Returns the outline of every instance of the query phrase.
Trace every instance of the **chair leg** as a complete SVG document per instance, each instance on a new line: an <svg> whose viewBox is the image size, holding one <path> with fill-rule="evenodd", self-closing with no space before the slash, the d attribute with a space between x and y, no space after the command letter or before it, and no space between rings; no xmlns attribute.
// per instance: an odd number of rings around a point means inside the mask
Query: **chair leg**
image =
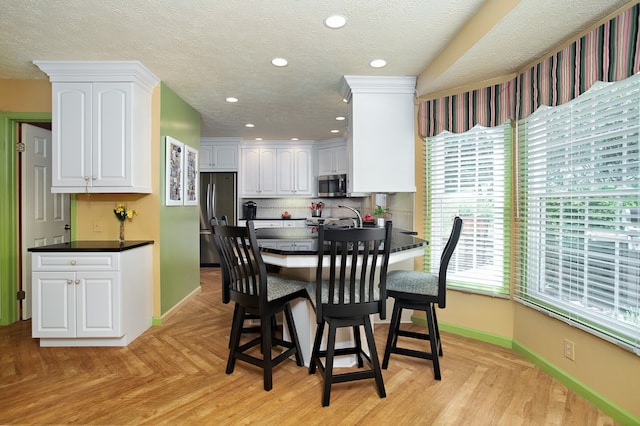
<svg viewBox="0 0 640 426"><path fill-rule="evenodd" d="M239 345L240 337L241 336L245 312L244 308L237 304L235 304L230 337L230 347L229 354L226 371L226 374L231 374L234 369L236 356L236 352Z"/></svg>
<svg viewBox="0 0 640 426"><path fill-rule="evenodd" d="M427 317L427 323L429 335L429 339L431 348L431 357L433 364L434 372L434 376L436 380L441 380L441 376L439 364L438 347L437 339L436 334L436 326L435 322L434 311L431 307L427 307L426 311Z"/></svg>
<svg viewBox="0 0 640 426"><path fill-rule="evenodd" d="M389 361L392 348L396 346L397 342L397 331L400 325L400 321L402 309L396 299L394 303L391 321L390 320L388 335L383 359L382 368L387 370Z"/></svg>
<svg viewBox="0 0 640 426"><path fill-rule="evenodd" d="M330 321L327 342L327 350L325 364L324 381L322 401L322 406L329 406L330 402L330 395L333 378L333 366L335 354L335 345L336 331L337 327L332 323Z"/></svg>
<svg viewBox="0 0 640 426"><path fill-rule="evenodd" d="M353 330L354 340L356 351L357 368L361 368L365 365L364 364L362 356L362 348L360 332L359 326L353 326L352 328Z"/></svg>
<svg viewBox="0 0 640 426"><path fill-rule="evenodd" d="M436 313L436 308L435 303L431 305L433 312L433 317L435 329L435 334L437 341L438 350L438 354L441 358L443 356L443 352L442 345L440 337L439 328Z"/></svg>
<svg viewBox="0 0 640 426"><path fill-rule="evenodd" d="M317 325L316 335L314 341L309 368L309 374L314 374L316 369L316 360L319 360L320 345L322 340L322 338L324 331L324 327L325 323L324 321Z"/></svg>
<svg viewBox="0 0 640 426"><path fill-rule="evenodd" d="M303 366L303 362L301 349L295 324L290 304L287 303L285 306L285 318L289 332L291 341L294 345L296 349L295 355L297 366Z"/></svg>
<svg viewBox="0 0 640 426"><path fill-rule="evenodd" d="M386 394L380 365L375 344L375 340L371 323L369 316L365 316L364 321L365 321L364 328L369 348L372 367L374 371L377 390L378 394L380 398L385 398Z"/></svg>
<svg viewBox="0 0 640 426"><path fill-rule="evenodd" d="M271 350L272 347L273 333L271 318L261 318L262 338L263 369L264 371L264 390L268 391L272 389L272 374L273 366Z"/></svg>

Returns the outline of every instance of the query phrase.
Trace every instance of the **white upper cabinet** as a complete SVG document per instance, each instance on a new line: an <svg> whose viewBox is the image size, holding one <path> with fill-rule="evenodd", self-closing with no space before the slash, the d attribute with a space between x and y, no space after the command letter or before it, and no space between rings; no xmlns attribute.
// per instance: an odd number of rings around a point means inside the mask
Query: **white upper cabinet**
<svg viewBox="0 0 640 426"><path fill-rule="evenodd" d="M152 192L151 171L151 94L159 80L138 62L80 62L34 61L49 76L52 83L52 192L67 193L89 192L94 193L148 193Z"/></svg>
<svg viewBox="0 0 640 426"><path fill-rule="evenodd" d="M279 195L288 196L313 196L312 180L313 176L312 167L312 148L279 148L277 151L277 191Z"/></svg>
<svg viewBox="0 0 640 426"><path fill-rule="evenodd" d="M341 96L349 100L350 110L350 124L347 142L348 163L349 170L348 193L377 193L416 192L415 161L415 76L383 76L379 77L361 76L344 76L340 89Z"/></svg>
<svg viewBox="0 0 640 426"><path fill-rule="evenodd" d="M241 147L240 190L240 197L259 197L266 198L300 196L314 196L313 173L313 149L311 145L299 145L293 146L274 143L266 143L256 147Z"/></svg>
<svg viewBox="0 0 640 426"><path fill-rule="evenodd" d="M318 172L320 176L326 175L343 174L348 174L348 167L346 146L346 142L344 142L334 146L323 147L318 149Z"/></svg>
<svg viewBox="0 0 640 426"><path fill-rule="evenodd" d="M241 196L258 197L272 197L276 195L276 148L242 148L241 161L242 166L241 171Z"/></svg>
<svg viewBox="0 0 640 426"><path fill-rule="evenodd" d="M229 172L238 171L239 149L240 138L209 138L202 138L199 154L200 160L200 171L207 172Z"/></svg>

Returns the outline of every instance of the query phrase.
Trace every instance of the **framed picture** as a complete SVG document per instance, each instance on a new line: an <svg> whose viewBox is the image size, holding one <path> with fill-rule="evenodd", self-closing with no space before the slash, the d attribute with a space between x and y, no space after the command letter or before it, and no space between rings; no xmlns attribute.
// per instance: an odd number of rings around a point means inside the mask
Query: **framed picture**
<svg viewBox="0 0 640 426"><path fill-rule="evenodd" d="M166 136L166 151L165 202L166 206L172 206L183 205L183 187L184 173L183 169L184 163L184 144L171 137Z"/></svg>
<svg viewBox="0 0 640 426"><path fill-rule="evenodd" d="M185 144L184 149L184 169L185 173L184 178L184 189L183 193L184 199L184 205L198 205L198 185L199 181L198 176L198 150L195 149Z"/></svg>

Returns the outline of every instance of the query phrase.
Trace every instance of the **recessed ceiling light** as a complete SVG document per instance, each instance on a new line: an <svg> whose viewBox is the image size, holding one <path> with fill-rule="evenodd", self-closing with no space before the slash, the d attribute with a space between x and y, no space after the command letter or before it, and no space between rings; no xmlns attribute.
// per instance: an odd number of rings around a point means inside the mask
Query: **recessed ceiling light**
<svg viewBox="0 0 640 426"><path fill-rule="evenodd" d="M271 62L274 66L279 67L283 67L288 65L288 61L284 58L273 58Z"/></svg>
<svg viewBox="0 0 640 426"><path fill-rule="evenodd" d="M254 128L255 126L255 125L251 123L247 123L246 125L245 123L245 127L250 128Z"/></svg>
<svg viewBox="0 0 640 426"><path fill-rule="evenodd" d="M337 121L342 121L346 119L344 116L339 116L337 117L336 118Z"/></svg>
<svg viewBox="0 0 640 426"><path fill-rule="evenodd" d="M370 62L370 66L374 68L381 68L385 66L386 66L387 62L383 59L375 59Z"/></svg>
<svg viewBox="0 0 640 426"><path fill-rule="evenodd" d="M254 139L257 141L261 141L264 139L259 137Z"/></svg>
<svg viewBox="0 0 640 426"><path fill-rule="evenodd" d="M228 97L227 96L226 101L230 103L234 103L238 102L238 99L234 97Z"/></svg>
<svg viewBox="0 0 640 426"><path fill-rule="evenodd" d="M348 103L349 102L347 98L343 98L342 100L344 103Z"/></svg>
<svg viewBox="0 0 640 426"><path fill-rule="evenodd" d="M330 133L339 133L340 131L336 129L334 129L330 131L332 132Z"/></svg>
<svg viewBox="0 0 640 426"><path fill-rule="evenodd" d="M296 137L294 137L290 139L293 141L297 141L300 139Z"/></svg>
<svg viewBox="0 0 640 426"><path fill-rule="evenodd" d="M343 27L346 23L346 18L341 15L335 14L326 18L324 21L325 26L332 29L338 29Z"/></svg>

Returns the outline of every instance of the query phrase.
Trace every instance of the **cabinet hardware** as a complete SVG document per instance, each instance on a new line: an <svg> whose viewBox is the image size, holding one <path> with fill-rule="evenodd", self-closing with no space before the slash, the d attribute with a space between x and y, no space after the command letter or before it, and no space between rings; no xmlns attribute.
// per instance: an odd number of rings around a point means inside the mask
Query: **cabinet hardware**
<svg viewBox="0 0 640 426"><path fill-rule="evenodd" d="M67 282L68 285L71 285L73 281L68 279Z"/></svg>

